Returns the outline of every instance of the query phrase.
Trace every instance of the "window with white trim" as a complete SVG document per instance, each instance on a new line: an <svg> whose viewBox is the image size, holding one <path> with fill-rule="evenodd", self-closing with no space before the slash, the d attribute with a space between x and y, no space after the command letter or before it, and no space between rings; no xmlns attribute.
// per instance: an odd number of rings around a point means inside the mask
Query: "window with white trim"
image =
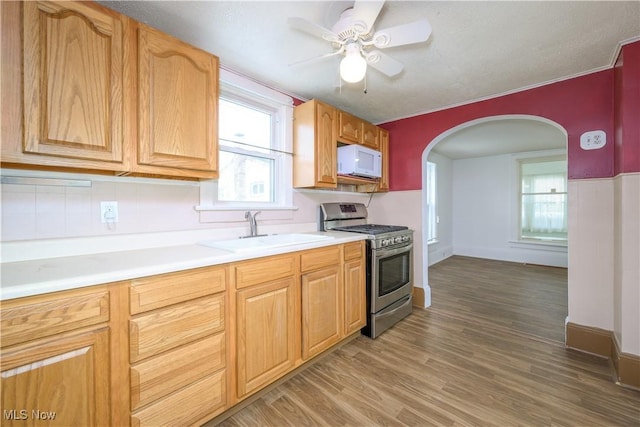
<svg viewBox="0 0 640 427"><path fill-rule="evenodd" d="M519 240L534 240L567 242L567 165L566 156L555 156L544 158L528 158L519 160L520 202L520 217Z"/></svg>
<svg viewBox="0 0 640 427"><path fill-rule="evenodd" d="M290 209L292 202L292 98L244 78L221 70L221 77L219 103L219 179L201 182L201 204L197 210Z"/></svg>
<svg viewBox="0 0 640 427"><path fill-rule="evenodd" d="M437 242L438 235L437 230L438 217L437 210L437 164L432 162L427 162L427 174L426 178L427 192L427 207L428 213L427 236L427 243L433 243Z"/></svg>

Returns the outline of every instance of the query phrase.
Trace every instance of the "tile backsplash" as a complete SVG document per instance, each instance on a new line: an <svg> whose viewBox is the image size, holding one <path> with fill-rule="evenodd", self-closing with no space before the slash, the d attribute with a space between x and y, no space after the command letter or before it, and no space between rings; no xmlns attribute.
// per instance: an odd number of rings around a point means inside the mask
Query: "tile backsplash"
<svg viewBox="0 0 640 427"><path fill-rule="evenodd" d="M31 173L38 177L46 177L87 180L91 186L83 187L65 185L15 184L1 184L1 242L33 240L109 236L129 234L237 227L243 227L246 222L241 211L234 216L225 215L222 222L203 222L199 212L194 208L200 204L200 190L197 182L141 178L96 176L83 174L64 174L18 171L2 169L2 176L27 176ZM317 204L328 201L367 201L369 195L354 193L319 191L294 191L294 205L298 208L284 220L269 220L271 214L264 212L259 218L261 225L296 223L312 223L317 221ZM101 221L100 201L118 201L119 222L110 227Z"/></svg>

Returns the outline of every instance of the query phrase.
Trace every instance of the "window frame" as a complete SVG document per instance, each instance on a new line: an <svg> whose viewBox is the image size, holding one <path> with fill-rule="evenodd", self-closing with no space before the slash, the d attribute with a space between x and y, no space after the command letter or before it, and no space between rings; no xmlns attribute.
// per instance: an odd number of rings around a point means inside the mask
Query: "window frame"
<svg viewBox="0 0 640 427"><path fill-rule="evenodd" d="M514 237L512 241L518 243L540 245L563 246L568 246L568 235L566 239L557 238L559 239L528 237L522 237L522 204L523 200L522 185L522 165L526 163L541 163L547 161L554 161L563 160L568 163L568 158L565 150L545 150L547 151L525 153L521 153L514 155L514 170L512 182L514 186L514 200L512 204L514 215L512 216L513 230ZM566 184L566 192L562 192L567 195L567 206L568 204L568 175L567 173ZM566 207L565 214L565 219L568 220L568 207Z"/></svg>
<svg viewBox="0 0 640 427"><path fill-rule="evenodd" d="M293 186L292 182L293 166L292 158L293 138L293 99L289 96L262 85L256 82L223 69L220 69L220 98L233 101L264 111L272 112L272 141L277 142L272 145L270 153L261 152L257 157L271 158L275 159L273 183L274 193L274 202L261 202L223 201L218 199L218 179L200 181L200 204L194 208L198 211L202 211L267 210L297 210L292 204L293 198ZM247 150L229 147L224 149L219 143L218 150L248 155L253 155L259 151Z"/></svg>
<svg viewBox="0 0 640 427"><path fill-rule="evenodd" d="M438 242L438 226L439 222L438 211L438 171L437 162L427 161L427 184L429 187L427 194L428 198L426 202L428 213L427 233L426 237L427 241L427 245L433 244ZM431 228L433 231L433 235L428 234ZM433 204L429 202L433 200ZM432 172L429 172L431 168ZM429 182L433 180L433 183ZM434 208L431 208L432 204Z"/></svg>

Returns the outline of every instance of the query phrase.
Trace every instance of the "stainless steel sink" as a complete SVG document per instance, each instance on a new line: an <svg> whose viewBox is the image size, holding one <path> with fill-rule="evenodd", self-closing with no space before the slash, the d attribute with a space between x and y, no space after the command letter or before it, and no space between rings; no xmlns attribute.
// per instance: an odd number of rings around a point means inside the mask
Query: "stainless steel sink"
<svg viewBox="0 0 640 427"><path fill-rule="evenodd" d="M199 244L206 246L233 252L238 252L255 251L293 245L304 244L330 240L335 237L330 236L313 234L293 233L288 234L278 234L248 238L240 239L235 239L215 241L208 241L200 242Z"/></svg>

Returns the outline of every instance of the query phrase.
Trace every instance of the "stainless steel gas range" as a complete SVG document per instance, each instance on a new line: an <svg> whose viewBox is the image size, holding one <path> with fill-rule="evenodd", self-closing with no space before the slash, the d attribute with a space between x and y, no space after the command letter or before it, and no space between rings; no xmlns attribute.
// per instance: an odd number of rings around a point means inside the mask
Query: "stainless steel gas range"
<svg viewBox="0 0 640 427"><path fill-rule="evenodd" d="M367 325L362 331L365 335L374 338L412 312L413 262L413 231L404 226L367 224L367 208L362 203L324 203L320 205L319 229L361 233L367 235Z"/></svg>

